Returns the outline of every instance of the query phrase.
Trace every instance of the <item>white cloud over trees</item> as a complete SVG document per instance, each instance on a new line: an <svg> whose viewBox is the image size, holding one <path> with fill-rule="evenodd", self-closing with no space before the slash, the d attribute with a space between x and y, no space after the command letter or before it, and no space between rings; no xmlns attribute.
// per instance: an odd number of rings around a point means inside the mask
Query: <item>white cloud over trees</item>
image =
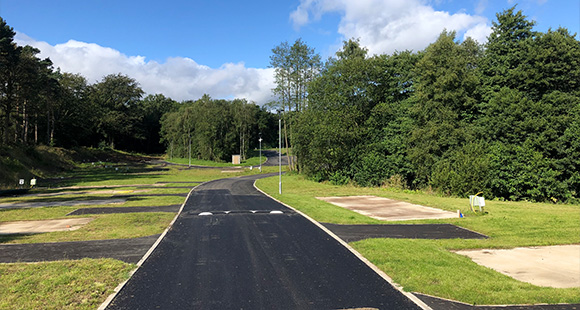
<svg viewBox="0 0 580 310"><path fill-rule="evenodd" d="M296 29L309 23L318 20L326 13L339 13L342 17L337 31L344 39L359 38L362 45L369 49L370 54L390 54L396 51L410 50L420 51L436 40L440 33L445 29L464 34L464 38L469 36L481 43L485 43L491 30L488 19L482 16L476 16L463 13L450 14L449 12L439 11L419 0L360 0L356 1L342 0L301 0L300 5L289 16Z"/></svg>
<svg viewBox="0 0 580 310"><path fill-rule="evenodd" d="M208 94L214 98L244 98L262 105L271 100L271 90L274 86L273 69L248 68L242 63L227 63L218 68L212 68L197 63L192 59L184 57L178 57L168 58L164 63L148 60L142 56L128 56L112 48L101 46L97 44L70 40L65 43L53 45L45 42L35 40L19 32L16 37L16 42L20 45L28 45L38 48L41 52L39 56L43 58L49 57L58 68L65 72L78 73L86 77L89 82L93 83L98 81L108 74L122 73L136 79L144 91L149 94L161 93L176 100L198 99L204 94Z"/></svg>

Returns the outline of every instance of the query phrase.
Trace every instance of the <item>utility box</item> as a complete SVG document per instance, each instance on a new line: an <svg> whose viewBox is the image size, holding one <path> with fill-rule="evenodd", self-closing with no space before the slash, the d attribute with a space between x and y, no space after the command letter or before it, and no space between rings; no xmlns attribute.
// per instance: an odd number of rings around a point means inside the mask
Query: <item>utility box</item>
<svg viewBox="0 0 580 310"><path fill-rule="evenodd" d="M241 155L232 155L232 164L241 164Z"/></svg>
<svg viewBox="0 0 580 310"><path fill-rule="evenodd" d="M479 209L479 211L483 211L483 209L485 206L485 198L482 196L469 195L470 202L470 206L473 208L478 207Z"/></svg>

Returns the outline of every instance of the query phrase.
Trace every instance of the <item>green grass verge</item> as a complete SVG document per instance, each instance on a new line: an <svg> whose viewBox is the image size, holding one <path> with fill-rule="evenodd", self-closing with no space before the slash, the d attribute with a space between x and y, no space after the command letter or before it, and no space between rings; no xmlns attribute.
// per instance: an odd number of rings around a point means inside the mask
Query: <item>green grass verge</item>
<svg viewBox="0 0 580 310"><path fill-rule="evenodd" d="M29 264L0 264L0 274L3 278L0 282L0 309L10 310L15 309L53 309L57 310L74 309L96 309L113 291L118 284L127 279L131 270L136 266L111 259L84 259L75 261L48 262Z"/></svg>
<svg viewBox="0 0 580 310"><path fill-rule="evenodd" d="M54 242L79 241L110 239L122 239L142 237L162 233L175 216L175 214L171 213L152 212L152 213L103 214L95 215L72 216L68 218L83 217L89 217L95 219L78 230L70 231L61 231L37 234L15 235L6 235L0 236L0 243L31 243Z"/></svg>
<svg viewBox="0 0 580 310"><path fill-rule="evenodd" d="M299 175L285 175L283 179L283 195L278 195L278 178L258 179L257 186L274 197L309 215L319 222L343 224L368 224L385 223L319 200L315 197L363 195L374 195L438 208L451 211L461 210L467 216L462 219L407 221L403 223L452 223L488 235L490 239L480 240L460 240L369 239L351 243L354 248L403 286L405 290L424 293L474 304L576 303L580 303L580 288L562 289L539 287L519 281L474 263L470 259L450 251L464 249L507 248L580 243L580 206L574 205L487 201L486 210L490 213L482 216L469 213L467 199L444 197L417 192L376 188L362 188L350 186L337 186L312 182Z"/></svg>

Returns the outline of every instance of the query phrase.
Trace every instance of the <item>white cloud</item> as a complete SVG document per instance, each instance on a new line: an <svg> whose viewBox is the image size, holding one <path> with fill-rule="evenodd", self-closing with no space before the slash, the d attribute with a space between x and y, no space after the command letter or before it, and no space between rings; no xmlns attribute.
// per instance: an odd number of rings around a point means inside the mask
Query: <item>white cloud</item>
<svg viewBox="0 0 580 310"><path fill-rule="evenodd" d="M99 81L108 74L122 73L136 79L147 94L161 93L176 100L183 100L196 99L207 93L213 98L244 98L262 105L272 99L271 90L274 86L273 69L246 68L243 63L227 63L216 69L201 65L189 58L180 57L168 58L165 63L159 63L155 61L148 61L142 56L127 56L114 49L92 43L88 43L71 40L62 44L51 45L45 42L37 41L21 33L17 33L15 40L19 45L29 45L37 48L41 51L39 58L49 57L53 62L55 67L59 67L64 72L78 73L86 77L90 83Z"/></svg>
<svg viewBox="0 0 580 310"><path fill-rule="evenodd" d="M300 4L290 17L295 27L300 27L318 19L326 13L337 12L342 15L338 29L338 33L342 35L343 39L360 38L361 44L369 49L370 54L390 54L396 51L409 50L420 51L436 40L439 35L444 29L457 31L459 33L468 33L481 43L485 42L485 27L490 28L487 18L480 16L475 16L464 13L451 14L443 11L437 11L420 0L360 0L356 1L344 0L302 0Z"/></svg>
<svg viewBox="0 0 580 310"><path fill-rule="evenodd" d="M488 5L488 0L479 0L476 5L475 10L476 13L478 14L482 14L484 12Z"/></svg>
<svg viewBox="0 0 580 310"><path fill-rule="evenodd" d="M468 37L470 37L480 43L484 43L487 42L487 38L491 33L492 30L490 26L484 23L481 23L471 28L465 32L463 40L464 39Z"/></svg>

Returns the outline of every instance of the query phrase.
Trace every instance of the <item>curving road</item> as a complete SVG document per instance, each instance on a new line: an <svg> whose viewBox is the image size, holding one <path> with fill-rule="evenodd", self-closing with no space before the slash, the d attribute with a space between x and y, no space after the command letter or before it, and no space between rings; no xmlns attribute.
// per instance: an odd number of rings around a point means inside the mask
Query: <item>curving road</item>
<svg viewBox="0 0 580 310"><path fill-rule="evenodd" d="M340 309L368 307L382 309L420 309L348 250L318 227L291 210L258 192L253 186L254 180L268 175L259 175L212 181L201 185L191 194L177 220L153 253L138 270L109 305L106 309Z"/></svg>

